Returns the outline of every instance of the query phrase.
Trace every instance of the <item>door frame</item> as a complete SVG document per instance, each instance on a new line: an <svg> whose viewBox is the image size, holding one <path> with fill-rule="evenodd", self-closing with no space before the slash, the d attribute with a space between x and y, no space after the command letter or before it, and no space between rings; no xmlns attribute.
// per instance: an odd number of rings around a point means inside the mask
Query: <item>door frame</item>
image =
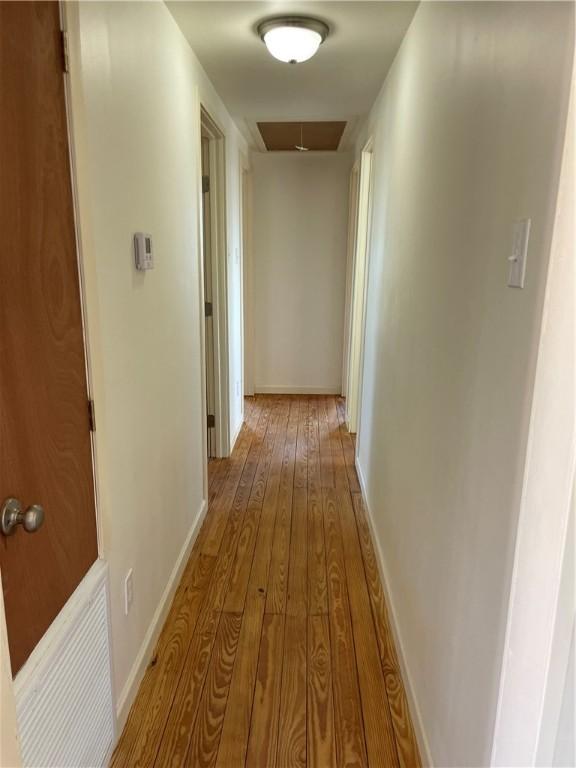
<svg viewBox="0 0 576 768"><path fill-rule="evenodd" d="M358 213L359 177L360 162L356 161L351 169L349 183L349 205L347 251L344 328L341 395L346 398L348 393L349 362L350 350L350 340L351 330L350 325L352 297L354 260L357 234Z"/></svg>
<svg viewBox="0 0 576 768"><path fill-rule="evenodd" d="M360 422L366 312L367 281L369 266L373 176L372 170L373 150L373 138L369 137L361 151L359 170L357 212L354 227L354 240L349 309L347 313L349 326L348 328L346 390L346 426L352 434L357 434Z"/></svg>
<svg viewBox="0 0 576 768"><path fill-rule="evenodd" d="M215 413L215 457L227 457L230 452L229 360L228 317L228 285L226 203L226 161L224 132L199 100L198 151L198 178L199 202L202 194L201 163L201 137L203 131L210 141L209 154L211 189L211 203L212 287L214 306L213 317ZM206 446L207 428L205 416L207 412L204 294L204 260L201 205L199 205L199 250L201 299L200 303L202 371L203 436Z"/></svg>
<svg viewBox="0 0 576 768"><path fill-rule="evenodd" d="M242 396L254 396L254 332L253 299L252 214L252 188L253 180L250 166L247 157L241 152L240 159L240 184L241 264L242 335L242 374L241 378Z"/></svg>

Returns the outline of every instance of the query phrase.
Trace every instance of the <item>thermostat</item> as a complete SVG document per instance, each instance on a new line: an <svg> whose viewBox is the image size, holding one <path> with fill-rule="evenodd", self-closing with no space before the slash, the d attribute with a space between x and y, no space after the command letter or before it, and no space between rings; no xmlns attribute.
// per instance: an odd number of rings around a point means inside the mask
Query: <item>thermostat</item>
<svg viewBox="0 0 576 768"><path fill-rule="evenodd" d="M152 238L151 235L146 233L139 232L134 234L135 265L137 269L142 271L152 269L154 266Z"/></svg>

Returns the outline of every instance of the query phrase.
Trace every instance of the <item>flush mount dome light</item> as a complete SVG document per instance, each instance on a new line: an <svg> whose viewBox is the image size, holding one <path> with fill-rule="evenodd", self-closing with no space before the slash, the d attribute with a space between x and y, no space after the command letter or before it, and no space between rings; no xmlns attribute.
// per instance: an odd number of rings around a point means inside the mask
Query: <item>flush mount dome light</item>
<svg viewBox="0 0 576 768"><path fill-rule="evenodd" d="M311 58L316 52L329 33L329 28L325 23L317 19L305 17L278 17L262 21L258 27L258 33L272 56L281 61L293 64L302 62Z"/></svg>

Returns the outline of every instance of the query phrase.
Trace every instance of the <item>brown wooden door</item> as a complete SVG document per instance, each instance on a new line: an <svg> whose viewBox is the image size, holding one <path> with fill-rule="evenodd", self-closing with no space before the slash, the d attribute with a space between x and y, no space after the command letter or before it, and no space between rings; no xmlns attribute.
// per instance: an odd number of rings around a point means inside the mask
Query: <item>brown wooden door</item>
<svg viewBox="0 0 576 768"><path fill-rule="evenodd" d="M57 2L0 2L0 504L8 497L17 497L25 508L36 502L45 509L45 523L36 533L27 533L20 525L11 536L0 535L0 557L12 670L16 674L98 555L86 373L68 145L59 8Z"/></svg>

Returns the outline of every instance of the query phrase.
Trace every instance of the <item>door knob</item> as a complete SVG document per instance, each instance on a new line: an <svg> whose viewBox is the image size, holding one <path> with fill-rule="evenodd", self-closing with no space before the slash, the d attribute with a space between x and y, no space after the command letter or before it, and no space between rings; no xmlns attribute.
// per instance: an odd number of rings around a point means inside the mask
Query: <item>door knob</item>
<svg viewBox="0 0 576 768"><path fill-rule="evenodd" d="M2 506L0 518L0 529L4 535L9 535L13 533L17 525L22 525L29 534L36 531L42 526L44 519L44 512L43 507L37 504L32 505L23 512L21 503L18 499L12 498L7 498Z"/></svg>

